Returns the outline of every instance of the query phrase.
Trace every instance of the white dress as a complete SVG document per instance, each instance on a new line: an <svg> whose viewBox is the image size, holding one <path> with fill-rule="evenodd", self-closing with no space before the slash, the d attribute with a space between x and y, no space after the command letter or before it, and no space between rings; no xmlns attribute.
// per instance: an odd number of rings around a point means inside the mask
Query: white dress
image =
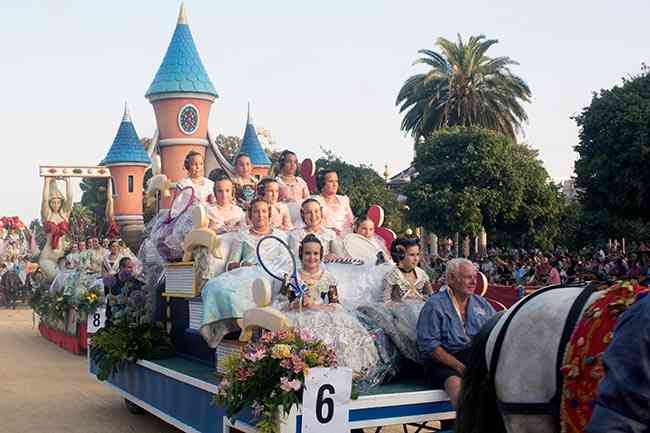
<svg viewBox="0 0 650 433"><path fill-rule="evenodd" d="M298 257L299 247L301 242L307 234L314 234L321 242L323 246L323 257L331 253L336 253L338 248L336 244L337 240L336 232L326 227L321 227L320 231L317 233L308 232L305 227L300 227L289 232L288 244L295 256Z"/></svg>
<svg viewBox="0 0 650 433"><path fill-rule="evenodd" d="M354 315L346 310L342 304L331 304L332 310L309 308L305 308L301 311L287 308L288 302L283 296L276 301L276 307L282 309L295 327L309 330L320 339L335 349L339 366L351 368L357 378L366 378L370 375L375 374L375 370L381 363L380 355L372 335ZM318 281L309 285L309 300L312 305L324 305L322 294L326 294L332 285L337 286L336 279L327 270L323 270Z"/></svg>
<svg viewBox="0 0 650 433"><path fill-rule="evenodd" d="M336 203L328 204L325 200L323 196L319 195L312 196L321 203L323 210L323 217L325 224L325 226L339 231L343 234L351 231L352 225L354 220L354 216L350 206L350 201L348 196L342 195L336 195Z"/></svg>
<svg viewBox="0 0 650 433"><path fill-rule="evenodd" d="M233 204L228 207L221 207L216 204L211 204L207 206L207 214L211 224L211 227L219 234L237 231L246 226L246 216L242 209L238 206Z"/></svg>
<svg viewBox="0 0 650 433"><path fill-rule="evenodd" d="M211 180L203 176L200 181L196 184L191 178L187 177L177 182L177 184L180 188L191 187L194 189L195 198L197 199L199 203L203 205L207 205L210 201L213 194L214 184Z"/></svg>
<svg viewBox="0 0 650 433"><path fill-rule="evenodd" d="M301 177L295 177L295 181L292 183L288 183L283 180L282 176L277 176L276 179L279 185L280 193L280 201L281 201L287 204L292 220L293 225L297 227L301 226L303 224L300 213L300 209L303 201L310 196L308 185Z"/></svg>

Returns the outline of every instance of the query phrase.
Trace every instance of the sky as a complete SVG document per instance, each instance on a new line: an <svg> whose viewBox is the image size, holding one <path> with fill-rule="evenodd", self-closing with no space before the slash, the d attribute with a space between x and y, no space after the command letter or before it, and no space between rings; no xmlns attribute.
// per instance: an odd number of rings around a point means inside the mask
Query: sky
<svg viewBox="0 0 650 433"><path fill-rule="evenodd" d="M644 0L621 2L595 0L530 2L517 0L444 2L433 1L331 0L325 2L284 0L275 1L251 0L245 2L188 0L186 4L191 31L208 74L220 96L212 107L209 129L216 134L243 135L247 105L250 101L257 128L268 128L281 148L290 148L303 157L319 158L324 147L348 162L368 164L383 173L385 163L391 175L407 167L413 159L412 139L400 130L401 115L394 102L400 87L409 76L423 71L422 66L412 66L419 49L434 49L435 39L482 34L500 41L487 52L492 56L508 56L521 63L512 70L529 84L534 98L525 107L529 117L521 139L537 150L553 180L571 178L579 130L571 118L590 103L593 92L619 84L622 78L640 71L642 61L649 63L647 45L647 23L650 16L650 2ZM127 100L139 137L152 137L156 127L152 107L144 97L166 51L176 23L180 2L171 0L90 2L86 1L0 1L0 84L1 93L0 215L18 215L26 222L38 216L42 184L37 171L41 164L95 165L106 155L118 127Z"/></svg>

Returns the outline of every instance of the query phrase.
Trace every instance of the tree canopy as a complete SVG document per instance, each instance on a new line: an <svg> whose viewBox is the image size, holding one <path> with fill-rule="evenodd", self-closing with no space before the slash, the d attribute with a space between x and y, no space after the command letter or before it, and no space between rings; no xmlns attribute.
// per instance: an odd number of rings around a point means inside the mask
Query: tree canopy
<svg viewBox="0 0 650 433"><path fill-rule="evenodd" d="M439 52L425 48L417 52L423 55L413 63L428 65L431 69L425 73L414 75L406 80L399 92L396 102L404 116L401 129L411 133L416 140L427 136L434 130L455 125L476 126L495 130L513 139L527 117L521 103L530 101L531 92L525 81L510 71L509 67L518 63L508 57L500 57L492 58L486 55L487 50L499 41L494 39L487 39L482 35L469 37L465 42L459 34L457 43L439 37L436 42Z"/></svg>
<svg viewBox="0 0 650 433"><path fill-rule="evenodd" d="M332 153L324 150L325 156L316 161L316 166L319 170L324 169L331 169L336 171L339 179L339 192L349 196L353 213L358 216L372 205L378 204L384 209L385 215L384 225L399 234L403 229L402 206L398 203L396 194L387 189L384 179L371 167L363 164L356 166L343 161Z"/></svg>
<svg viewBox="0 0 650 433"><path fill-rule="evenodd" d="M594 94L590 105L574 118L579 128L579 144L574 147L579 156L575 164L576 182L585 216L598 241L604 241L609 237L625 237L640 240L649 238L650 232L650 172L647 167L650 160L650 70L645 66L640 74L623 80L622 84Z"/></svg>
<svg viewBox="0 0 650 433"><path fill-rule="evenodd" d="M410 222L441 234L451 235L456 232L473 235L477 235L483 225L493 239L497 237L503 244L548 247L558 235L557 223L560 210L558 188L552 183L535 150L514 142L506 136L486 129L458 126L434 132L427 140L417 144L414 165L418 175L405 191L409 208L407 216Z"/></svg>

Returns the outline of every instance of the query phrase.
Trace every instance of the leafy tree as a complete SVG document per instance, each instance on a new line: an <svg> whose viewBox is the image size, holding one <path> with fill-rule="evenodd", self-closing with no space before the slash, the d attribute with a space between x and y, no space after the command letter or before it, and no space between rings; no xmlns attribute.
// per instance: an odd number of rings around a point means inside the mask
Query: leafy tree
<svg viewBox="0 0 650 433"><path fill-rule="evenodd" d="M397 97L396 104L400 106L400 113L406 112L400 129L411 133L416 140L438 129L454 125L477 126L495 130L513 139L527 117L521 103L530 101L531 92L524 80L510 71L509 67L518 63L508 57L489 58L485 52L499 41L492 39L486 39L483 35L471 37L464 42L459 34L457 43L439 37L435 43L441 52L425 49L419 51L423 56L413 63L428 65L431 69L425 73L417 74L406 80Z"/></svg>
<svg viewBox="0 0 650 433"><path fill-rule="evenodd" d="M106 232L108 228L105 215L107 198L107 187L106 189L107 180L103 178L83 178L80 184L82 192L82 196L80 204L92 214L93 227L89 229L93 232L86 235L99 235Z"/></svg>
<svg viewBox="0 0 650 433"><path fill-rule="evenodd" d="M407 217L410 222L442 235L450 235L456 232L476 236L482 226L486 228L490 237L508 245L549 247L558 234L557 222L559 218L559 192L557 186L552 184L536 152L522 144L517 144L505 136L486 129L456 126L435 132L425 141L417 144L414 165L418 175L405 191L409 208Z"/></svg>
<svg viewBox="0 0 650 433"><path fill-rule="evenodd" d="M226 136L222 134L218 134L215 140L216 144L223 155L226 159L232 163L239 150L241 142L240 138L236 136Z"/></svg>
<svg viewBox="0 0 650 433"><path fill-rule="evenodd" d="M387 188L384 180L372 167L363 164L356 166L345 162L331 152L323 149L325 156L316 161L317 170L326 169L331 169L337 172L339 179L339 192L349 196L353 213L357 216L371 206L377 204L383 206L385 218L384 226L390 228L399 234L402 230L403 218L402 211L403 207L397 200L397 196Z"/></svg>
<svg viewBox="0 0 650 433"><path fill-rule="evenodd" d="M574 118L579 128L579 144L574 147L579 156L575 164L576 182L585 217L592 229L594 240L603 243L607 238L650 239L650 172L647 167L650 160L650 69L644 65L640 74L622 80L622 84L594 94L590 105Z"/></svg>

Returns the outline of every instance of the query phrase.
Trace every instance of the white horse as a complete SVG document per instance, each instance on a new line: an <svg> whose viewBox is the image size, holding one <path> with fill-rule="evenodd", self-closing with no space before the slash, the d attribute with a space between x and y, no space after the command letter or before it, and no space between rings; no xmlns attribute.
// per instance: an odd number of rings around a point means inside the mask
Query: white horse
<svg viewBox="0 0 650 433"><path fill-rule="evenodd" d="M516 304L499 317L486 325L474 340L474 347L465 373L455 432L460 433L553 433L559 432L559 416L558 412L561 382L558 381L559 369L565 348L561 337L568 332L567 340L580 316L599 296L591 291L597 285L568 287L555 286L542 289ZM574 318L573 325L565 326L570 315Z"/></svg>

